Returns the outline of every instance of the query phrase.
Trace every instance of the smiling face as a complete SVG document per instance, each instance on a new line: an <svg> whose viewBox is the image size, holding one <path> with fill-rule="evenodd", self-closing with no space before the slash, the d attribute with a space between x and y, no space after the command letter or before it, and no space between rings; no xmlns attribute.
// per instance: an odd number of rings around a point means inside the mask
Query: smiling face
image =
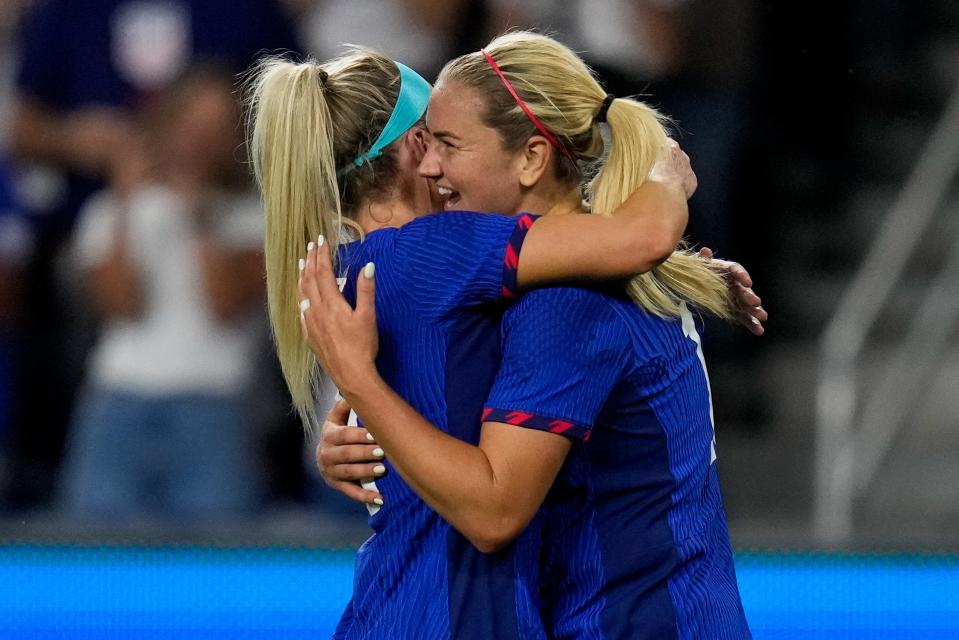
<svg viewBox="0 0 959 640"><path fill-rule="evenodd" d="M419 168L420 175L435 179L440 193L449 193L444 209L449 210L471 210L515 214L522 209L524 190L519 180L519 173L524 161L522 152L507 151L497 131L483 123L482 118L486 106L478 90L455 81L439 84L433 91L426 117L426 124L432 135L432 140Z"/></svg>

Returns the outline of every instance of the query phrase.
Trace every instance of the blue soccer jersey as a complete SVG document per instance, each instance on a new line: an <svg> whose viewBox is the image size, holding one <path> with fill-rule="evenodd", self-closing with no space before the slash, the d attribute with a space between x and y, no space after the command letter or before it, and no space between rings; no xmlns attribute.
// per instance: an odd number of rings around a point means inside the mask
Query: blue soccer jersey
<svg viewBox="0 0 959 640"><path fill-rule="evenodd" d="M379 334L378 369L385 381L430 422L459 439L477 444L481 412L500 360L499 324L503 300L515 296L517 264L522 242L534 218L528 215L516 217L450 211L419 218L403 227L372 232L365 241L342 246L340 263L348 278L343 294L354 301L357 272L370 260L376 263L376 306ZM439 516L394 471L376 480L386 504L369 519L374 533L358 550L352 599L334 637L343 639L440 640L545 639L538 609L539 537L536 522L516 544L497 554L484 555Z"/></svg>
<svg viewBox="0 0 959 640"><path fill-rule="evenodd" d="M575 442L541 512L544 553L541 596L544 622L552 637L602 640L737 639L750 637L739 594L716 468L710 393L696 322L684 307L681 319L665 320L641 311L627 296L567 287L530 291L503 318L503 361L484 413L484 419L565 434Z"/></svg>

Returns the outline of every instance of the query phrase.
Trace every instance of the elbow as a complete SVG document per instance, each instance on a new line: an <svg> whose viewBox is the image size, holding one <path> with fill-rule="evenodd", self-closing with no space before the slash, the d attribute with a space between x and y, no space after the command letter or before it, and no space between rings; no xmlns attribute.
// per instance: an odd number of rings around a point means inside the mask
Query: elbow
<svg viewBox="0 0 959 640"><path fill-rule="evenodd" d="M470 531L464 533L465 537L482 553L489 554L498 552L509 546L524 530L527 522L515 517L504 516L496 518L490 518L476 524Z"/></svg>
<svg viewBox="0 0 959 640"><path fill-rule="evenodd" d="M653 239L652 253L656 264L663 262L671 255L683 238L688 222L688 202L684 200L679 203L671 215L662 216L663 225Z"/></svg>
<svg viewBox="0 0 959 640"><path fill-rule="evenodd" d="M645 273L667 260L682 240L688 218L686 205L684 201L681 205L683 215L678 215L678 211L671 209L669 214L662 213L651 225L651 220L645 220L632 232L623 238L629 245L624 247L624 259L629 261L630 273Z"/></svg>
<svg viewBox="0 0 959 640"><path fill-rule="evenodd" d="M681 235L677 235L672 228L663 227L656 232L648 235L640 241L639 245L635 244L627 250L627 255L630 262L630 274L646 273L667 260L673 253L681 239Z"/></svg>
<svg viewBox="0 0 959 640"><path fill-rule="evenodd" d="M666 261L676 249L677 246L682 239L681 230L678 234L672 234L667 232L663 234L661 238L657 239L650 248L651 262L649 266L650 269Z"/></svg>

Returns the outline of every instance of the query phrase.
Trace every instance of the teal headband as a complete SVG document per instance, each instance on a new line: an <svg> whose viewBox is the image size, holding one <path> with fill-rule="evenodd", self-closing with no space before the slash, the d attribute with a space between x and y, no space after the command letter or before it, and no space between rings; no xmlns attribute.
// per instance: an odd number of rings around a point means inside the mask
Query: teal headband
<svg viewBox="0 0 959 640"><path fill-rule="evenodd" d="M400 89L396 104L384 128L370 149L339 170L337 174L341 176L382 155L383 149L405 133L423 117L427 107L431 91L431 85L412 69L401 63L395 61L400 73Z"/></svg>

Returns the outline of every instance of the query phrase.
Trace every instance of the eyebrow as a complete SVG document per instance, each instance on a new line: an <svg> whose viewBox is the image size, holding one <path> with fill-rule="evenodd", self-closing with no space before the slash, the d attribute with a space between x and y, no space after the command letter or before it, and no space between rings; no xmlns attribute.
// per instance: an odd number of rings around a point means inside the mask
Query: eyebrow
<svg viewBox="0 0 959 640"><path fill-rule="evenodd" d="M460 140L461 138L451 132L443 131L433 131L427 127L427 129L432 136L436 138L451 138L456 140Z"/></svg>
<svg viewBox="0 0 959 640"><path fill-rule="evenodd" d="M430 128L429 123L426 122L426 118L424 115L423 121L423 125L429 133L429 134L435 138L453 138L459 141L460 137L454 133L447 131L434 131ZM429 112L427 109L426 115L429 116Z"/></svg>

